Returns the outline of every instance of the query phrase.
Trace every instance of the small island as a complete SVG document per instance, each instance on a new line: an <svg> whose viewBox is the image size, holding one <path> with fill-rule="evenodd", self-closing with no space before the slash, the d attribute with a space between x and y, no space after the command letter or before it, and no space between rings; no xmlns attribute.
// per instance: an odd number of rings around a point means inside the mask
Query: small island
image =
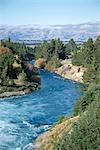
<svg viewBox="0 0 100 150"><path fill-rule="evenodd" d="M40 78L38 70L33 64L29 63L28 59L29 53L30 48L26 46L23 44L19 43L15 43L8 39L8 40L0 42L0 98L8 97L12 96L16 96L25 94L38 89L40 86Z"/></svg>

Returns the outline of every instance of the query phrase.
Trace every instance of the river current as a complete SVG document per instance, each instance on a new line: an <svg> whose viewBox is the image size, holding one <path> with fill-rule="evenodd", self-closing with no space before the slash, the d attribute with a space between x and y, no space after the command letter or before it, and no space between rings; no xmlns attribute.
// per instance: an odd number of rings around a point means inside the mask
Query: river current
<svg viewBox="0 0 100 150"><path fill-rule="evenodd" d="M60 116L65 115L69 115L73 114L73 107L77 99L81 94L81 92L78 84L70 80L66 80L55 74L47 72L47 71L42 70L40 71L41 79L41 89L39 90L23 96L15 97L10 98L0 99L0 150L33 150L33 144L32 144L38 135L47 130L56 122L57 122Z"/></svg>

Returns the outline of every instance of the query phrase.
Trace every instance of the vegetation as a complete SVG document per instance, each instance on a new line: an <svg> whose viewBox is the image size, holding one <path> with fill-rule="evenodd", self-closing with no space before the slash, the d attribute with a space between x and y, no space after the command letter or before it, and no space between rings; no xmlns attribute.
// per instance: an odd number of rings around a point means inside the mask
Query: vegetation
<svg viewBox="0 0 100 150"><path fill-rule="evenodd" d="M99 150L100 148L100 35L94 42L92 39L88 39L80 48L76 50L76 48L71 52L72 54L72 59L73 65L82 66L86 68L86 70L83 76L84 84L85 84L83 94L78 100L75 105L74 109L74 113L73 117L66 120L66 117L61 117L59 120L58 124L56 125L50 130L42 136L39 136L41 137L37 139L37 146L40 145L39 149L44 150L49 150L47 149L56 150ZM74 119L73 123L71 125L70 119Z"/></svg>
<svg viewBox="0 0 100 150"><path fill-rule="evenodd" d="M57 150L83 150L81 149L86 150L84 149L89 150L99 150L100 148L100 109L99 111L100 105L100 99L95 100L93 103L91 103L87 110L87 112L82 114L81 118L77 124L76 122L70 134L68 133L70 132L65 132L62 137L63 138L58 138L60 139L56 142L55 147L54 149Z"/></svg>
<svg viewBox="0 0 100 150"><path fill-rule="evenodd" d="M53 142L48 144L53 144L53 149L56 150L99 150L100 148L100 35L94 42L92 39L88 39L88 41L83 44L79 49L72 38L67 44L63 44L61 40L59 39L54 39L50 42L45 41L41 44L38 46L34 48L33 53L34 54L36 59L41 58L45 59L46 63L46 67L48 67L48 68L52 66L56 68L60 66L60 60L62 59L68 58L71 53L72 57L72 61L73 65L80 65L87 68L87 69L84 74L83 78L85 85L84 92L83 96L78 99L74 108L74 119L76 115L77 116L80 116L80 119L73 123L71 126L70 130L64 130L63 134L60 134L59 138L55 137ZM38 71L34 68L34 66L24 61L26 56L29 52L29 49L26 47L22 49L22 53L20 50L21 49L23 44L22 45L18 43L18 46L17 44L10 41L10 39L7 41L1 41L0 52L0 58L1 56L0 63L0 92L16 90L16 86L18 90L30 88L30 90L33 90L39 81ZM63 125L63 122L67 119L63 117L61 117L59 122L59 127L61 122Z"/></svg>
<svg viewBox="0 0 100 150"><path fill-rule="evenodd" d="M1 41L0 46L0 93L7 92L23 90L28 89L33 90L37 89L40 82L40 78L38 74L38 70L32 65L25 61L26 59L26 54L29 54L29 48L27 48L24 44L16 43L12 42L9 38L7 41Z"/></svg>
<svg viewBox="0 0 100 150"><path fill-rule="evenodd" d="M76 113L77 109L80 113L80 111L85 111L87 106L93 101L99 97L100 99L100 57L97 56L100 56L100 38L99 36L93 44L93 42L90 38L85 44L82 49L79 53L82 53L83 60L82 65L87 67L87 71L84 74L83 79L86 86L86 88L84 92L84 96L80 98L82 100L78 100L78 101L75 107L75 114L79 113L78 112ZM90 53L90 50L91 48L92 53ZM87 48L87 51L86 50L85 48ZM87 53L87 55L84 54ZM97 44L98 42L98 46ZM89 50L89 46L90 48ZM87 44L87 47L86 46Z"/></svg>
<svg viewBox="0 0 100 150"><path fill-rule="evenodd" d="M33 48L27 46L23 43L15 42L11 41L10 37L9 39L4 41L2 39L1 42L1 46L9 48L9 49L13 51L12 52L13 54L17 54L21 56L21 58L25 60L31 58L29 59L34 58L33 51L34 51Z"/></svg>
<svg viewBox="0 0 100 150"><path fill-rule="evenodd" d="M92 42L94 41L91 39L84 43L79 52L74 52L73 59L73 64L76 65L81 65L86 67L88 69L87 70L84 74L84 80L86 87L84 91L84 95L80 98L79 99L76 104L74 110L74 116L79 115L81 116L79 121L74 125L70 133L66 131L67 132L64 132L63 136L56 141L55 140L54 149L57 150L99 150L100 148L100 36L98 37L97 37L96 41Z"/></svg>
<svg viewBox="0 0 100 150"><path fill-rule="evenodd" d="M43 58L46 60L46 69L51 70L53 69L50 69L52 65L52 68L57 68L61 66L61 61L59 60L63 60L69 57L69 55L73 54L74 52L78 51L79 48L77 46L73 39L72 39L66 44L65 44L59 39L53 39L49 42L45 41L41 44L38 46L34 48L34 54L36 59Z"/></svg>

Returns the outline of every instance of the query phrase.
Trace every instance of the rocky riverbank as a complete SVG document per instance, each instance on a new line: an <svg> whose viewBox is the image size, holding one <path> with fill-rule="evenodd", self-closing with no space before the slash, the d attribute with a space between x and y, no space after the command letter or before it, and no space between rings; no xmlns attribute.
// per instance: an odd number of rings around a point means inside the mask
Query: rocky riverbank
<svg viewBox="0 0 100 150"><path fill-rule="evenodd" d="M47 67L46 62L45 64L45 60L41 59L37 59L39 60L36 60L35 66L38 68L43 68L51 72L53 72L67 79L68 79L81 83L83 83L83 75L86 70L86 68L84 68L81 66L75 66L72 64L72 60L70 59L68 59L61 61L61 65L62 63L61 67L57 68L56 68L53 66Z"/></svg>
<svg viewBox="0 0 100 150"><path fill-rule="evenodd" d="M15 96L19 96L27 94L31 92L28 88L27 90L22 91L10 92L5 92L0 94L0 98L5 98Z"/></svg>
<svg viewBox="0 0 100 150"><path fill-rule="evenodd" d="M69 60L65 60L61 62L62 64L62 66L55 70L55 74L56 73L60 75L65 78L73 80L77 82L83 83L83 75L86 70L86 68L84 68L81 66L76 66L72 65L71 59L67 59Z"/></svg>

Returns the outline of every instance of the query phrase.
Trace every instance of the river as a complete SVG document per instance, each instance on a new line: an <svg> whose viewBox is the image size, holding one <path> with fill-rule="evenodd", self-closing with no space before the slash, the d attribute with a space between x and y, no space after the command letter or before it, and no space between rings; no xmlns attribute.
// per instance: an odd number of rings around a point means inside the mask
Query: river
<svg viewBox="0 0 100 150"><path fill-rule="evenodd" d="M81 94L78 84L70 80L66 80L57 75L48 72L43 70L40 71L41 79L41 89L30 94L18 97L14 97L10 98L0 99L0 150L32 150L33 148L33 142L38 135L45 131L50 127L58 120L60 116L68 114L69 115L73 113L73 107L77 99Z"/></svg>

